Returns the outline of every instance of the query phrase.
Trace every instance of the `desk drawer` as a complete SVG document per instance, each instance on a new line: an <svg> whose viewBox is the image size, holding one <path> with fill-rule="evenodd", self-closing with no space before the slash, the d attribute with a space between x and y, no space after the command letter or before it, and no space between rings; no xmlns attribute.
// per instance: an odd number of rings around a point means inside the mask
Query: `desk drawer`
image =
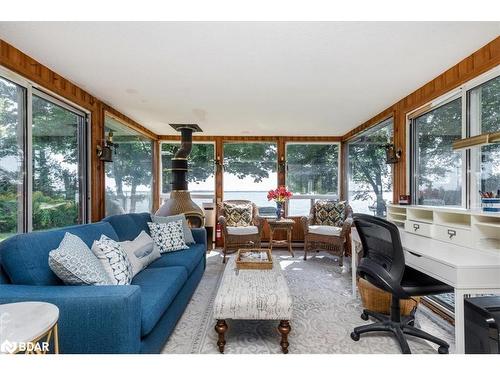
<svg viewBox="0 0 500 375"><path fill-rule="evenodd" d="M434 238L443 241L456 244L462 246L472 247L472 235L470 230L451 227L439 225L435 225L434 230Z"/></svg>
<svg viewBox="0 0 500 375"><path fill-rule="evenodd" d="M431 232L432 224L426 223L410 220L406 220L405 223L405 230L408 232L428 237L431 237Z"/></svg>
<svg viewBox="0 0 500 375"><path fill-rule="evenodd" d="M410 251L405 249L405 263L409 266L429 275L443 282L450 285L456 285L457 275L456 269L450 266L432 259L422 256Z"/></svg>

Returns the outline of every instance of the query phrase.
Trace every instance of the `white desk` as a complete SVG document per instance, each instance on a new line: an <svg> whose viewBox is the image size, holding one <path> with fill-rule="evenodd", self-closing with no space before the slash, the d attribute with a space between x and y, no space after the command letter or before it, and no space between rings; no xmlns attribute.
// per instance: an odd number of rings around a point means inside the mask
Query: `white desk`
<svg viewBox="0 0 500 375"><path fill-rule="evenodd" d="M472 249L409 233L400 228L401 241L405 252L405 262L408 266L427 274L455 288L455 345L457 353L464 353L465 349L464 334L464 295L500 294L500 254ZM356 297L356 269L358 252L361 248L360 241L357 231L352 229L352 292Z"/></svg>

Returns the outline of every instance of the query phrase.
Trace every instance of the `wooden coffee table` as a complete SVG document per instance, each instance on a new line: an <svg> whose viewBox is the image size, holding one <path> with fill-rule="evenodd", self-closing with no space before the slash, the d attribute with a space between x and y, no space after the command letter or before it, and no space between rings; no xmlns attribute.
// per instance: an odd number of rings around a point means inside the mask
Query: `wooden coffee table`
<svg viewBox="0 0 500 375"><path fill-rule="evenodd" d="M294 256L294 253L292 249L292 231L294 223L294 220L290 219L285 219L283 218L279 220L275 219L266 219L269 225L270 231L270 236L269 247L272 252L273 246L281 246L287 247L289 252ZM286 231L286 240L276 240L272 237L274 237L274 232L279 230Z"/></svg>
<svg viewBox="0 0 500 375"><path fill-rule="evenodd" d="M224 353L225 345L225 334L228 329L227 320L279 320L278 331L281 336L280 346L283 353L288 353L288 335L291 331L290 322L292 315L292 298L284 275L278 262L274 259L273 269L264 270L254 270L246 269L240 270L236 269L235 257L231 257L227 264L214 302L214 317L217 321L215 327L218 337L217 345L220 353Z"/></svg>

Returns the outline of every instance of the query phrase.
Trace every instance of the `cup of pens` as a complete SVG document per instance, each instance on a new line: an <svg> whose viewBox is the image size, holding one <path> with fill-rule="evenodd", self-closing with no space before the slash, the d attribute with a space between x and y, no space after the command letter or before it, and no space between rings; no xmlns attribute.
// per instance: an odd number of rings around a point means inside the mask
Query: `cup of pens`
<svg viewBox="0 0 500 375"><path fill-rule="evenodd" d="M492 192L485 192L479 191L481 199L481 203L482 211L485 212L500 212L500 190L498 190L496 195Z"/></svg>

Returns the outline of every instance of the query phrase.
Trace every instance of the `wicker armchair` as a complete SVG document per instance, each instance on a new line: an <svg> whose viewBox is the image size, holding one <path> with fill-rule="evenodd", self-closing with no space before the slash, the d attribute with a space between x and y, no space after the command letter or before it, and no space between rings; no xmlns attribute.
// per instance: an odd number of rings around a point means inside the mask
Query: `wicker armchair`
<svg viewBox="0 0 500 375"><path fill-rule="evenodd" d="M337 227L329 225L317 225L316 214L316 203L311 207L310 214L301 218L304 231L304 260L307 260L307 252L313 250L325 250L339 257L339 265L343 267L343 258L346 252L349 248L350 232L353 220L352 219L352 208L345 202L344 211L344 218L342 227ZM336 204L339 202L327 201Z"/></svg>
<svg viewBox="0 0 500 375"><path fill-rule="evenodd" d="M261 244L261 237L263 225L263 221L259 216L257 206L250 201L244 200L229 200L217 204L220 215L218 221L221 226L224 241L223 254L223 263L226 263L226 256L230 251L233 252L243 247L251 247L260 248ZM239 204L251 204L253 208L252 211L252 226L242 227L231 227L227 226L227 221L224 207L224 203Z"/></svg>

